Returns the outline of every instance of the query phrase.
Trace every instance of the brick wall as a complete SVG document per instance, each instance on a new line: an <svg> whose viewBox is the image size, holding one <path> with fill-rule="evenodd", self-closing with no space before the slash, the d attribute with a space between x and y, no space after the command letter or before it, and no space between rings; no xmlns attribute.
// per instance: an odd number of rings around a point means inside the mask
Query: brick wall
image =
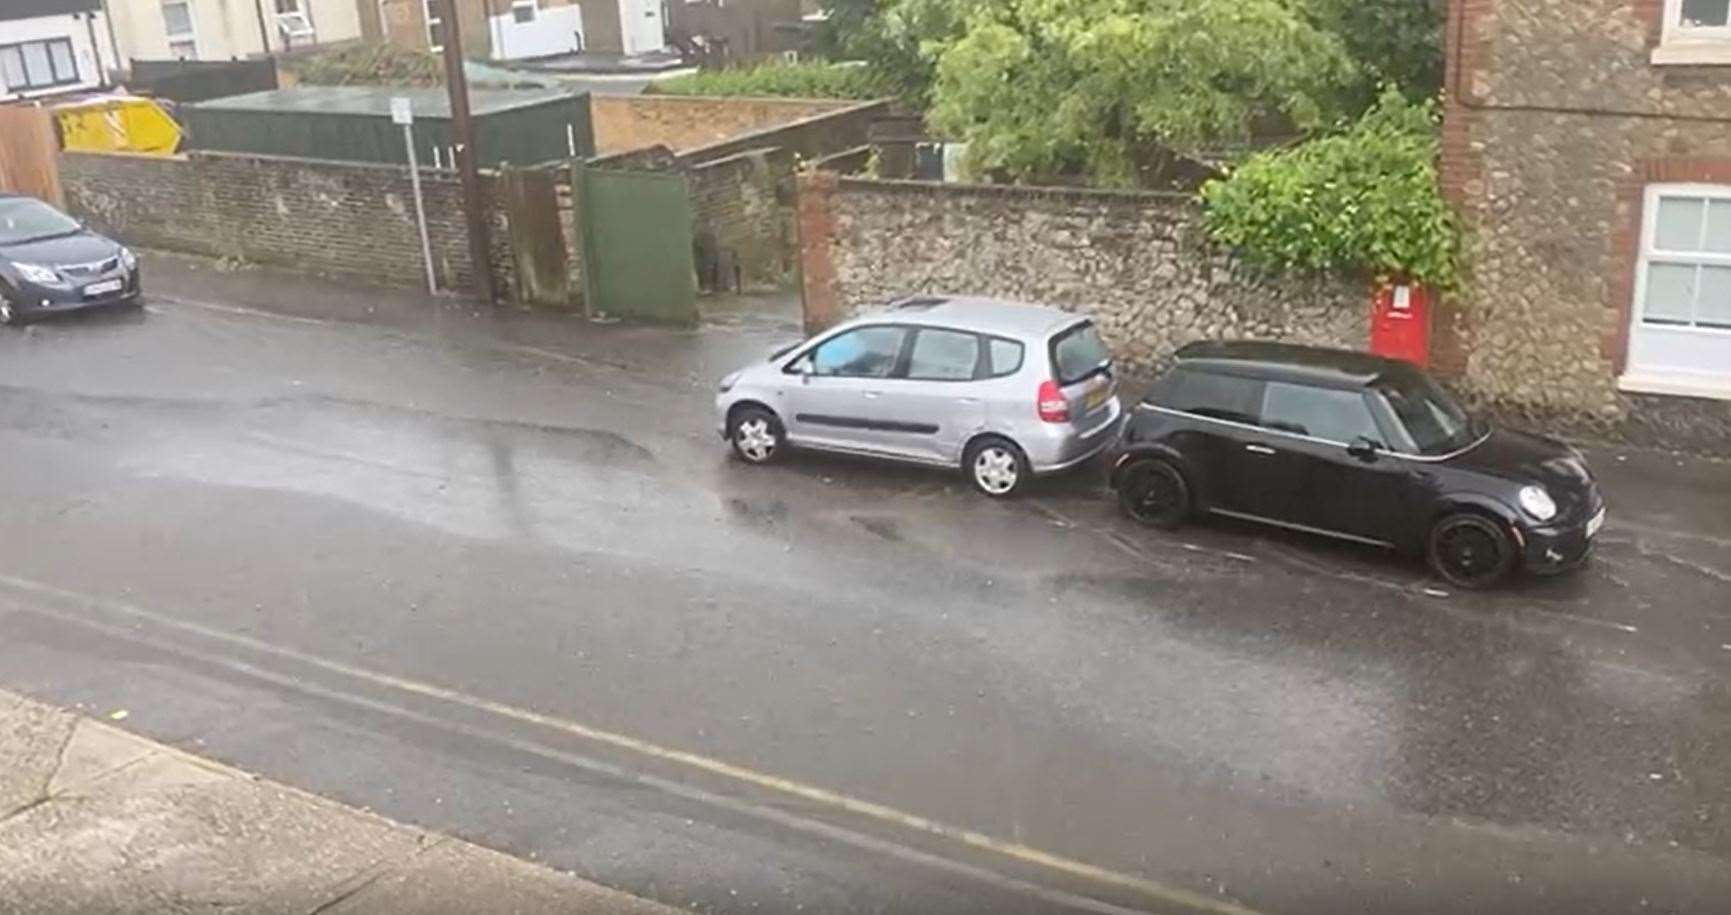
<svg viewBox="0 0 1731 915"><path fill-rule="evenodd" d="M792 212L785 199L788 195L782 186L794 168L792 152L783 149L770 148L750 151L692 166L687 171L698 251L712 250L728 252L726 260L738 266L740 285L761 287L777 285L793 267ZM731 277L721 277L725 282L716 285L732 285Z"/></svg>
<svg viewBox="0 0 1731 915"><path fill-rule="evenodd" d="M1623 394L1616 388L1626 355L1645 186L1655 181L1726 181L1731 171L1731 67L1654 66L1650 57L1661 36L1663 0L1459 0L1451 5L1447 36L1450 67L1443 145L1443 187L1469 230L1467 287L1437 315L1438 361L1489 406L1516 416L1629 438L1731 453L1731 402Z"/></svg>
<svg viewBox="0 0 1731 915"><path fill-rule="evenodd" d="M1093 315L1122 365L1134 375L1152 375L1183 343L1207 338L1261 338L1360 348L1367 344L1369 292L1362 282L1254 278L1206 243L1197 206L1183 196L1048 188L964 186L846 178L820 171L800 175L797 203L801 282L808 326L813 331L897 296L921 292L980 294L1052 304Z"/></svg>
<svg viewBox="0 0 1731 915"><path fill-rule="evenodd" d="M591 95L590 102L597 154L604 155L661 143L681 153L828 113L859 107L858 103L843 100L759 99L657 95Z"/></svg>
<svg viewBox="0 0 1731 915"><path fill-rule="evenodd" d="M392 166L279 158L204 154L172 158L68 152L61 157L62 179L69 210L101 231L136 245L301 269L383 285L422 286L424 274L408 170ZM458 181L451 173L425 171L423 185L431 245L441 288L468 290L473 282ZM495 288L507 295L514 281L507 222L495 204L492 237ZM495 200L491 180L483 176L487 199Z"/></svg>

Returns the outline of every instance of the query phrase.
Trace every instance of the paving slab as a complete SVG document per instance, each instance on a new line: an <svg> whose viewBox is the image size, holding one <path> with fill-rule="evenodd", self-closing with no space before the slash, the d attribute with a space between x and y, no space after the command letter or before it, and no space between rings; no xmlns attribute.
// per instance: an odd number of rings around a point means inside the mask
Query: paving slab
<svg viewBox="0 0 1731 915"><path fill-rule="evenodd" d="M0 915L173 915L232 911L258 915L306 915L313 912L390 913L553 912L658 915L674 911L504 854L392 822L127 733L114 727L0 691Z"/></svg>

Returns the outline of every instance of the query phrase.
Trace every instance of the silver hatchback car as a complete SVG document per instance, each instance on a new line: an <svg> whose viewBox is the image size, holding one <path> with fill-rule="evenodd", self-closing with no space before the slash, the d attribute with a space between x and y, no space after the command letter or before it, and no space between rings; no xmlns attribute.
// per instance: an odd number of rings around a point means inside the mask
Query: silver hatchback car
<svg viewBox="0 0 1731 915"><path fill-rule="evenodd" d="M752 463L772 462L791 446L963 468L976 488L992 497L1013 495L1032 476L1078 466L1116 442L1123 413L1109 353L1090 320L1055 308L981 298L923 297L901 300L885 310L843 324L723 378L716 404L722 434L742 460Z"/></svg>

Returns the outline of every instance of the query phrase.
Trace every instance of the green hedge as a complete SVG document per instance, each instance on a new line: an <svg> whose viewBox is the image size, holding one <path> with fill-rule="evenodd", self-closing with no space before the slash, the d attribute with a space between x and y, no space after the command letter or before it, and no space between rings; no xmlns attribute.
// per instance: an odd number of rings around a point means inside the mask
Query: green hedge
<svg viewBox="0 0 1731 915"><path fill-rule="evenodd" d="M1254 266L1270 270L1321 273L1357 273L1384 280L1401 279L1448 291L1458 284L1460 240L1458 226L1438 187L1437 109L1435 103L1410 103L1393 89L1387 89L1371 112L1342 132L1250 158L1223 179L1210 182L1203 189L1211 236Z"/></svg>
<svg viewBox="0 0 1731 915"><path fill-rule="evenodd" d="M895 94L893 87L876 72L864 65L821 62L772 63L699 72L651 82L644 92L675 95L796 97L803 98L873 99Z"/></svg>

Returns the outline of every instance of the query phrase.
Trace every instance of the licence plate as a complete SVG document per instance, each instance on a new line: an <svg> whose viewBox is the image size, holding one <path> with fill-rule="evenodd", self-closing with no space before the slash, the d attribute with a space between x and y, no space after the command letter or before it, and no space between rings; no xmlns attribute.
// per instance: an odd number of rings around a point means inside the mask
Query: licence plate
<svg viewBox="0 0 1731 915"><path fill-rule="evenodd" d="M1606 510L1602 507L1589 522L1586 527L1586 537L1590 539L1595 536L1602 527L1606 519Z"/></svg>
<svg viewBox="0 0 1731 915"><path fill-rule="evenodd" d="M103 295L118 291L124 286L124 280L116 279L91 284L85 287L83 291L86 296L94 296Z"/></svg>

